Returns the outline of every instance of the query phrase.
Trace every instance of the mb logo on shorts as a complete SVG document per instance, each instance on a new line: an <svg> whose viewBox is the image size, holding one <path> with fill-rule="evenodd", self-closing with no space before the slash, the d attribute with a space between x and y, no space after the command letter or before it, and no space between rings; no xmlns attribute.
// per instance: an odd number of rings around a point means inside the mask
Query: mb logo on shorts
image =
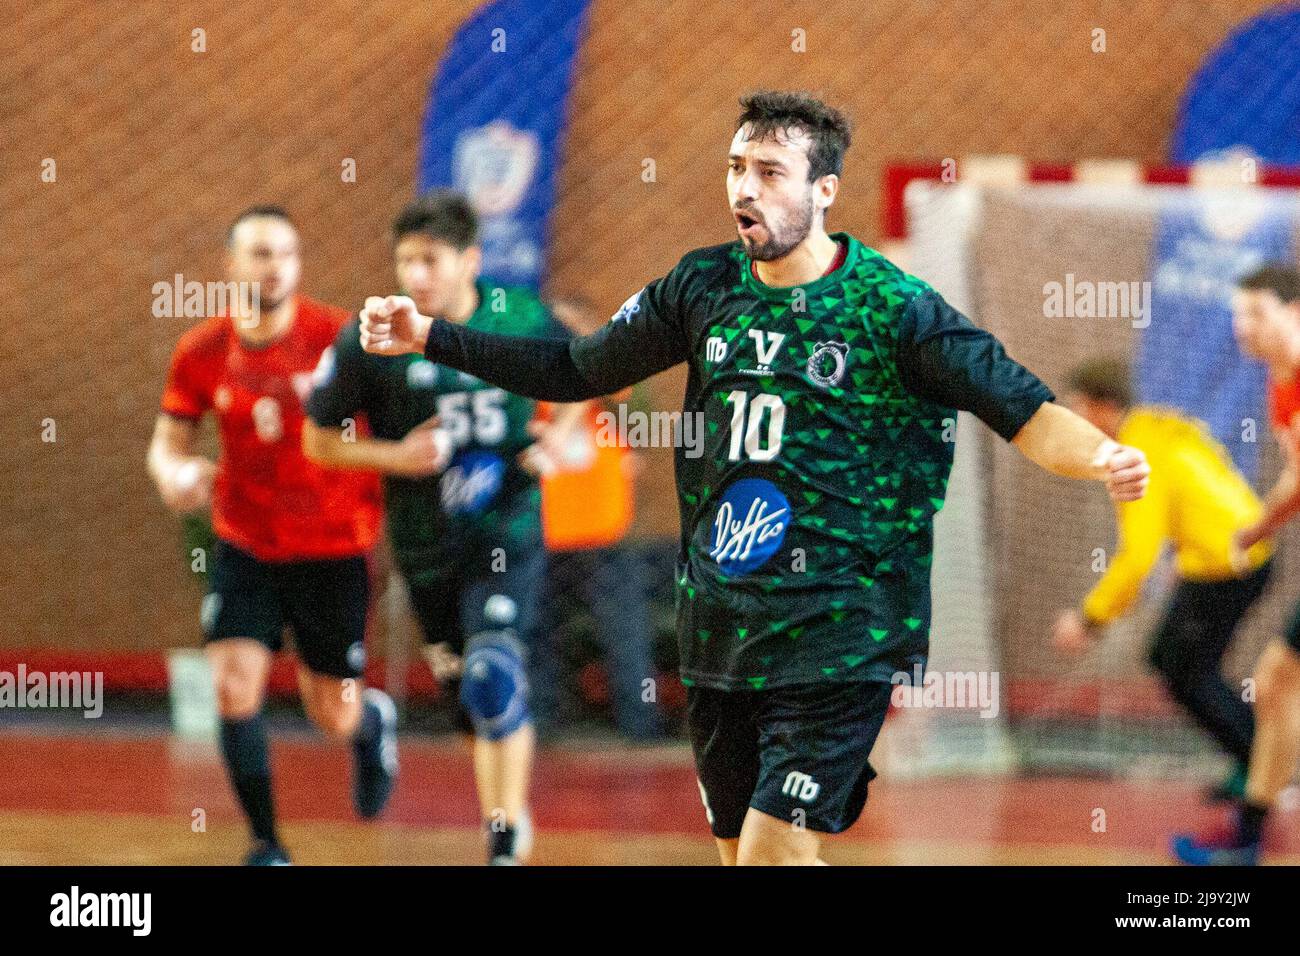
<svg viewBox="0 0 1300 956"><path fill-rule="evenodd" d="M815 799L820 790L820 784L816 783L808 774L792 770L786 777L782 789L782 794L794 797L805 803L810 803Z"/></svg>

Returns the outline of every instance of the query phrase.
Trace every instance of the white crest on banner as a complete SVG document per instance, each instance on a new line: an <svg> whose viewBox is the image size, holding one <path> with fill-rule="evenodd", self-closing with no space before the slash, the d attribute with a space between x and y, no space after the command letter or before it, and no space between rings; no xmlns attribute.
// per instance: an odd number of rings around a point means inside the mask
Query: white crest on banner
<svg viewBox="0 0 1300 956"><path fill-rule="evenodd" d="M453 177L457 188L465 193L478 214L485 216L507 215L518 208L534 179L540 155L540 145L535 134L517 128L505 121L495 121L485 126L462 132L455 143L453 154Z"/></svg>

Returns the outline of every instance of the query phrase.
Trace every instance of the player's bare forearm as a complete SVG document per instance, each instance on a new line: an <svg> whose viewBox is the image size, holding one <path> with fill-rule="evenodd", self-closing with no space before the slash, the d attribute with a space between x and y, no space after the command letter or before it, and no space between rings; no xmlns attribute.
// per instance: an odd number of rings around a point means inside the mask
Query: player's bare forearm
<svg viewBox="0 0 1300 956"><path fill-rule="evenodd" d="M192 422L161 413L156 419L154 431L146 458L146 468L164 502L171 510L184 513L204 507L210 499L215 467L211 461L194 453L194 448L197 426Z"/></svg>
<svg viewBox="0 0 1300 956"><path fill-rule="evenodd" d="M1252 526L1239 534L1237 544L1244 550L1259 542L1273 536L1300 512L1300 480L1293 465L1288 465L1265 498L1263 516Z"/></svg>
<svg viewBox="0 0 1300 956"><path fill-rule="evenodd" d="M1015 436L1012 442L1022 454L1041 467L1060 476L1079 479L1105 480L1104 465L1097 462L1098 452L1109 439L1100 430L1062 406L1048 401L1042 405Z"/></svg>
<svg viewBox="0 0 1300 956"><path fill-rule="evenodd" d="M195 427L191 424L168 415L159 415L155 422L155 426L146 458L146 465L148 472L156 484L164 473L175 469L193 456L193 450Z"/></svg>
<svg viewBox="0 0 1300 956"><path fill-rule="evenodd" d="M394 453L400 443L366 436L347 436L343 428L322 426L308 420L303 424L302 437L303 454L310 460L334 469L388 472L393 470Z"/></svg>
<svg viewBox="0 0 1300 956"><path fill-rule="evenodd" d="M445 467L451 452L451 441L435 416L414 428L399 441L380 439L365 435L345 434L343 428L320 425L309 419L304 422L302 437L302 450L307 458L325 466L338 469L371 471L411 478L423 478L437 473Z"/></svg>
<svg viewBox="0 0 1300 956"><path fill-rule="evenodd" d="M1022 454L1045 470L1064 477L1105 482L1112 498L1118 501L1137 500L1145 493L1149 470L1144 454L1140 450L1120 445L1084 419L1062 406L1048 401L1041 406L1011 441Z"/></svg>

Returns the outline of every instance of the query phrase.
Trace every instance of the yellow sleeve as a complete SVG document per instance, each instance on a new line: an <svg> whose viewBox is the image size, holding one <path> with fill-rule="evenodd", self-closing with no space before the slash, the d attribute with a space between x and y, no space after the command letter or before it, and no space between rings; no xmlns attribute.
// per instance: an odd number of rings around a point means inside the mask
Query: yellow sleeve
<svg viewBox="0 0 1300 956"><path fill-rule="evenodd" d="M1135 602L1142 584L1161 554L1167 535L1167 502L1164 490L1168 483L1153 476L1145 495L1141 500L1116 504L1119 531L1118 550L1104 575L1084 600L1082 611L1089 623L1107 624L1126 613Z"/></svg>

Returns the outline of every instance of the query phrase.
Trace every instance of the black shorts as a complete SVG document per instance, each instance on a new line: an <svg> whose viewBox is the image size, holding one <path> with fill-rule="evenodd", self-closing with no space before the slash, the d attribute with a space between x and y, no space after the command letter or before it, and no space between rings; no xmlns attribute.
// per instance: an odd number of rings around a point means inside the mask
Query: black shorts
<svg viewBox="0 0 1300 956"><path fill-rule="evenodd" d="M438 562L434 568L404 570L413 611L427 644L447 643L456 654L463 655L467 639L486 632L509 631L526 653L538 622L539 600L545 584L547 553L539 546L535 551L506 557L501 570L492 570L494 558L489 553L467 554ZM473 733L473 724L459 703L460 680L445 681L445 691L457 707L457 727L467 733Z"/></svg>
<svg viewBox="0 0 1300 956"><path fill-rule="evenodd" d="M869 782L877 775L867 760L889 709L892 685L879 682L836 683L787 686L761 691L724 691L693 686L687 689L688 722L703 802L715 838L738 838L749 807L816 832L840 833L856 821L866 802Z"/></svg>
<svg viewBox="0 0 1300 956"><path fill-rule="evenodd" d="M235 638L252 638L275 652L281 650L285 625L292 627L295 650L303 664L314 673L340 678L359 678L366 664L364 643L370 590L369 568L365 557L277 562L263 561L225 541L218 541L211 560L209 590L204 600L201 617L206 642Z"/></svg>
<svg viewBox="0 0 1300 956"><path fill-rule="evenodd" d="M432 574L427 568L416 574L405 574L413 612L427 644L447 642L455 653L462 654L467 638L487 631L510 630L526 645L536 624L539 597L544 585L546 569L545 552L539 549L531 553L506 557L500 571L493 571L489 556L480 562L467 555L460 560L443 562Z"/></svg>

